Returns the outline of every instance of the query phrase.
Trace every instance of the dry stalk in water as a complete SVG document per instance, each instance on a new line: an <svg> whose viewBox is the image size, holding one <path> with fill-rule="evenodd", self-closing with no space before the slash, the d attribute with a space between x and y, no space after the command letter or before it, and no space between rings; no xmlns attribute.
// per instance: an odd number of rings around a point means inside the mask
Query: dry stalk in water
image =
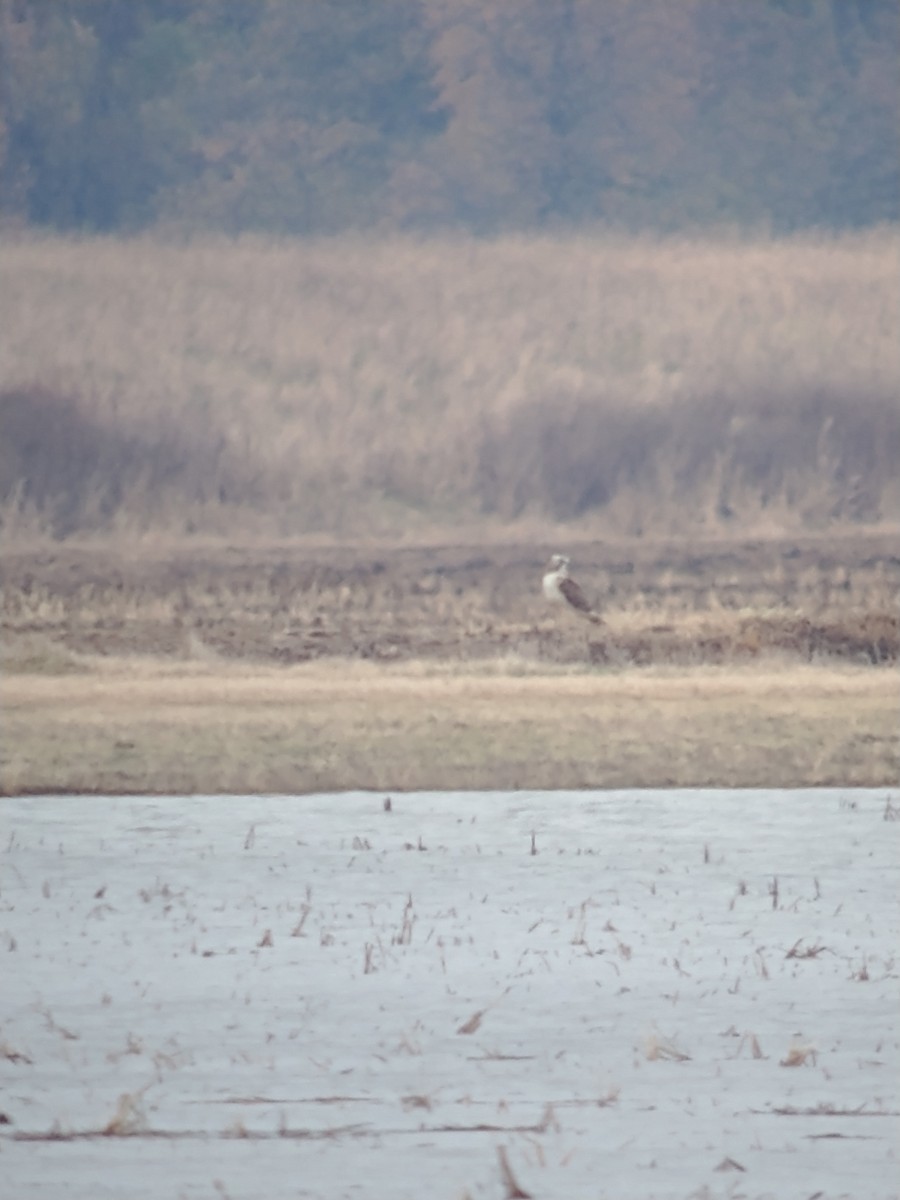
<svg viewBox="0 0 900 1200"><path fill-rule="evenodd" d="M484 1016L487 1010L478 1010L462 1025L457 1030L457 1034L471 1034L477 1031L481 1024Z"/></svg>
<svg viewBox="0 0 900 1200"><path fill-rule="evenodd" d="M498 1145L497 1150L501 1176L505 1191L505 1200L531 1200L531 1194L524 1190L515 1177L510 1166L505 1148Z"/></svg>
<svg viewBox="0 0 900 1200"><path fill-rule="evenodd" d="M147 1121L143 1106L143 1097L146 1087L135 1093L123 1093L119 1096L115 1114L101 1132L107 1136L129 1136L138 1132L146 1127Z"/></svg>

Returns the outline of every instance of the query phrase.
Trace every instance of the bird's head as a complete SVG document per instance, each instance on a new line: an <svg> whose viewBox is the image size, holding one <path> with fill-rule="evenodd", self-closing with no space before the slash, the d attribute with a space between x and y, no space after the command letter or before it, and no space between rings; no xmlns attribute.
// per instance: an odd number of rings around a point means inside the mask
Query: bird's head
<svg viewBox="0 0 900 1200"><path fill-rule="evenodd" d="M566 555L554 554L550 560L550 565L553 570L559 570L564 568L568 568L570 560Z"/></svg>

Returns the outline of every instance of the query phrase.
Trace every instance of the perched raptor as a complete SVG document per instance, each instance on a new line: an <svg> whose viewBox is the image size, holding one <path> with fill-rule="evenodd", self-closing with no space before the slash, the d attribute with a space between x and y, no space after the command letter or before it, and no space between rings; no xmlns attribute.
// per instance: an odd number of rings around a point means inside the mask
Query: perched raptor
<svg viewBox="0 0 900 1200"><path fill-rule="evenodd" d="M591 607L578 583L569 576L569 558L563 555L553 555L550 561L548 570L543 577L543 591L546 598L553 603L563 603L588 620L596 624L603 624L603 617Z"/></svg>

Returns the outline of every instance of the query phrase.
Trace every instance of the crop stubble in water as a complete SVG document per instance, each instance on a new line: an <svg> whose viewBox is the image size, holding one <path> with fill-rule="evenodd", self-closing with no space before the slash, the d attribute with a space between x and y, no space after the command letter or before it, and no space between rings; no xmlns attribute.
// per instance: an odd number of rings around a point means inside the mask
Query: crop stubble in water
<svg viewBox="0 0 900 1200"><path fill-rule="evenodd" d="M48 799L4 802L3 936L16 967L5 983L3 1171L18 1195L95 1197L100 1186L123 1185L136 1200L165 1194L259 1197L344 1195L494 1197L514 1186L531 1195L689 1196L721 1194L723 1176L740 1176L742 1195L831 1193L869 1199L894 1195L899 1053L896 1013L898 901L897 792L793 792L433 794L394 796L389 814L379 793L298 798Z"/></svg>

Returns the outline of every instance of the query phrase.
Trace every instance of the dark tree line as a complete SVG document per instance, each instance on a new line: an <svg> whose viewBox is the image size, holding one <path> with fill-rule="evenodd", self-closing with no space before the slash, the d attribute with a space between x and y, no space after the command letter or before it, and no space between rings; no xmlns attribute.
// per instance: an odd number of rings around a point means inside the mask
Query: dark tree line
<svg viewBox="0 0 900 1200"><path fill-rule="evenodd" d="M318 233L357 228L525 230L599 222L636 230L733 224L786 231L813 226L849 228L897 219L900 188L895 136L899 88L900 5L890 0L378 0L0 0L0 216L61 229L134 230L165 220L218 229Z"/></svg>

